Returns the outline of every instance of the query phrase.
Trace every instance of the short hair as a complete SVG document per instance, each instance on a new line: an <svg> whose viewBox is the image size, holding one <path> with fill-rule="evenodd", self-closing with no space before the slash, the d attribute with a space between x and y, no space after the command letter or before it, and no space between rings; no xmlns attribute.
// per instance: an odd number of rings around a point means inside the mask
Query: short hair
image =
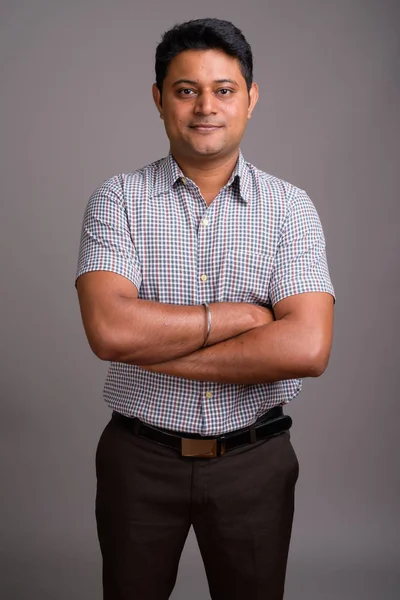
<svg viewBox="0 0 400 600"><path fill-rule="evenodd" d="M173 58L182 52L191 49L198 50L215 49L220 50L237 59L249 92L253 81L253 57L250 45L240 30L230 22L214 18L192 20L176 25L171 29L165 32L156 50L155 62L156 84L161 94L164 79L167 75L169 65Z"/></svg>

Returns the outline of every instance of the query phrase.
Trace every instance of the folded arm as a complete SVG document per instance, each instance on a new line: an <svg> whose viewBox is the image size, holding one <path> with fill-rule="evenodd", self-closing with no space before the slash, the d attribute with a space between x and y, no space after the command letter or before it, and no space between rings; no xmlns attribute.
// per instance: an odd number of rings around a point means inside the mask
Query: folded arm
<svg viewBox="0 0 400 600"><path fill-rule="evenodd" d="M126 278L108 271L93 271L80 276L77 281L77 288L83 323L89 343L94 353L101 359L143 365L169 361L192 354L203 346L207 331L207 321L204 307L200 305L192 306L175 305L139 299L137 287ZM223 302L211 304L212 316L212 329L207 345L216 344L272 321L274 316L270 310L252 304Z"/></svg>
<svg viewBox="0 0 400 600"><path fill-rule="evenodd" d="M226 383L251 384L270 382L293 378L316 377L323 373L328 363L332 341L333 319L333 298L330 294L313 292L294 295L286 298L277 303L274 308L276 321L243 333L233 338L175 360L147 367L151 371L197 380Z"/></svg>

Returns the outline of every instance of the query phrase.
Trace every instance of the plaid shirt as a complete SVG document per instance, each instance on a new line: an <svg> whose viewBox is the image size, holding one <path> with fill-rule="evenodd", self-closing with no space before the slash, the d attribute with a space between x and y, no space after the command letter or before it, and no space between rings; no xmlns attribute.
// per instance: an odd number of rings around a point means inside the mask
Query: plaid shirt
<svg viewBox="0 0 400 600"><path fill-rule="evenodd" d="M272 307L285 297L304 292L327 292L334 295L327 266L324 235L316 209L305 192L284 181L263 172L246 162L241 153L230 180L208 207L195 183L185 177L171 154L133 173L117 175L103 183L91 196L84 217L77 275L96 270L111 271L127 278L138 288L140 298L165 303L192 305L204 302L249 302ZM251 385L209 383L149 372L134 365L111 362L104 389L104 398L111 409L163 428L209 435L218 435L251 424L271 407L289 402L301 391L301 379Z"/></svg>

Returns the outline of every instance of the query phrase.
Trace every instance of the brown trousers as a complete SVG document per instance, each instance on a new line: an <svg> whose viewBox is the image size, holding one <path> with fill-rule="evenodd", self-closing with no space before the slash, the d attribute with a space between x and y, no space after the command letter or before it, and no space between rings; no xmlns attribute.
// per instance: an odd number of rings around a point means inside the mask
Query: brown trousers
<svg viewBox="0 0 400 600"><path fill-rule="evenodd" d="M101 435L96 454L97 487L96 508L97 529L103 560L103 600L167 600L174 588L180 558L191 524L196 535L205 568L212 600L282 600L294 509L294 490L298 475L298 462L287 432L211 459L182 457L177 451L136 436L118 419L112 418Z"/></svg>

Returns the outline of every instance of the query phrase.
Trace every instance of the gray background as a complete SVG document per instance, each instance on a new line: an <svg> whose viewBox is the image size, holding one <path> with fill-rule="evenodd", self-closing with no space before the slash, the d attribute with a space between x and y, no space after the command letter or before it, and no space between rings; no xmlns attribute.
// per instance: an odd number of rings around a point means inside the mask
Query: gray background
<svg viewBox="0 0 400 600"><path fill-rule="evenodd" d="M242 147L248 161L307 190L317 207L326 233L330 270L337 294L334 346L329 367L323 378L305 381L303 392L288 409L295 421L292 438L301 466L286 592L287 600L398 599L400 539L399 532L398 381L399 367L399 206L397 177L399 166L399 3L393 0L251 0L232 2L219 0L156 2L73 0L2 0L0 18L1 118L1 214L1 420L1 599L100 599L100 560L93 511L95 489L94 456L97 441L110 413L101 399L106 366L92 355L84 337L74 285L74 279L83 210L93 189L113 174L130 171L166 154L169 145L151 99L154 51L163 31L179 21L207 16L230 19L242 29L252 45L261 96ZM207 585L195 539L190 535L182 559L173 599L208 599Z"/></svg>

